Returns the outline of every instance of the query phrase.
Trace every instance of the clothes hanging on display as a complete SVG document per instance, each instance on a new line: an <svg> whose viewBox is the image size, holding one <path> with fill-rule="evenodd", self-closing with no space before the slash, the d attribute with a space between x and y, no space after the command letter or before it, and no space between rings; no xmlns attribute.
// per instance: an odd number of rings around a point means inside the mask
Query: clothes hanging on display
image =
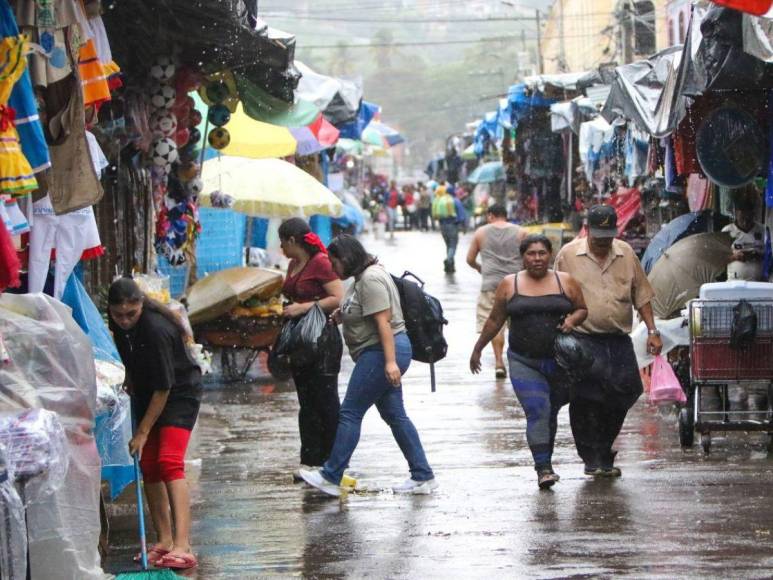
<svg viewBox="0 0 773 580"><path fill-rule="evenodd" d="M0 292L10 287L17 287L21 284L19 276L21 265L12 240L11 236L6 228L2 209L0 209Z"/></svg>
<svg viewBox="0 0 773 580"><path fill-rule="evenodd" d="M55 250L54 285L54 297L60 299L70 275L80 259L90 259L102 255L103 251L95 218L93 208L89 207L62 215L57 215L48 195L33 204L34 224L30 238L29 279L29 292L42 292L47 278L52 251ZM85 137L88 143L94 171L99 175L109 164L92 133L86 132Z"/></svg>

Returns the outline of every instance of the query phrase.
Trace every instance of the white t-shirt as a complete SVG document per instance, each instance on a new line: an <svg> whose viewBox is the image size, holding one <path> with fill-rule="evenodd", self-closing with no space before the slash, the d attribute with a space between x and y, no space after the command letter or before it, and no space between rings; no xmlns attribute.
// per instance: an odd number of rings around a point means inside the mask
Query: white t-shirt
<svg viewBox="0 0 773 580"><path fill-rule="evenodd" d="M760 281L762 276L762 257L765 245L765 227L761 224L756 222L749 232L744 232L734 223L724 227L722 231L729 234L733 241L732 251L755 251L758 257L745 261L733 261L728 264L727 271L728 280Z"/></svg>

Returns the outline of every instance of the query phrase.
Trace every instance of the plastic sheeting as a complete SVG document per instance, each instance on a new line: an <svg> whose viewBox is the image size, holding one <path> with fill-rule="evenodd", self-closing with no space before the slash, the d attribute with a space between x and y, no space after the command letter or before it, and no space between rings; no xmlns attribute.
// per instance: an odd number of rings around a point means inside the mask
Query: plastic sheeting
<svg viewBox="0 0 773 580"><path fill-rule="evenodd" d="M570 130L575 134L579 134L581 124L596 117L599 113L590 98L584 97L578 97L569 101L554 104L550 106L551 116L551 130L554 132L562 132L566 130Z"/></svg>
<svg viewBox="0 0 773 580"><path fill-rule="evenodd" d="M684 113L673 109L672 94L676 87L678 71L683 49L680 45L666 49L649 59L617 67L615 71L615 80L601 114L610 122L620 117L634 121L641 129L656 137L663 137L672 132L681 120Z"/></svg>
<svg viewBox="0 0 773 580"><path fill-rule="evenodd" d="M316 72L300 61L296 61L295 65L302 75L296 90L296 97L314 103L323 113L326 119L334 125L341 125L355 120L363 97L363 87L361 78L346 79L328 76Z"/></svg>
<svg viewBox="0 0 773 580"><path fill-rule="evenodd" d="M689 346L689 329L686 318L679 316L679 317L667 320L656 319L656 325L661 334L661 339L663 343L662 356L667 355L670 351L679 346ZM630 335L633 345L639 368L644 368L654 362L655 357L649 353L647 348L648 330L644 322L640 322Z"/></svg>
<svg viewBox="0 0 773 580"><path fill-rule="evenodd" d="M24 508L22 501L13 483L13 474L7 463L5 450L0 443L0 580L24 580L27 576L27 538Z"/></svg>
<svg viewBox="0 0 773 580"><path fill-rule="evenodd" d="M28 409L45 409L56 413L65 431L70 462L64 482L56 492L30 502L27 511L32 578L53 578L86 580L106 577L100 566L97 548L100 530L99 509L100 461L92 431L96 404L96 382L91 343L73 319L67 307L44 294L0 296L0 331L11 359L8 364L0 365L0 411L22 411Z"/></svg>
<svg viewBox="0 0 773 580"><path fill-rule="evenodd" d="M72 273L67 283L61 301L72 309L71 315L76 322L87 335L92 344L94 357L99 360L103 360L120 362L120 358L111 335L103 318L78 277Z"/></svg>
<svg viewBox="0 0 773 580"><path fill-rule="evenodd" d="M589 73L585 70L584 72L574 73L548 74L529 76L524 79L525 86L531 90L536 90L544 93L550 89L554 89L566 91L574 91L578 90L578 82L587 77Z"/></svg>
<svg viewBox="0 0 773 580"><path fill-rule="evenodd" d="M773 63L773 19L752 16L744 13L742 21L743 37L743 48L746 53L768 63Z"/></svg>

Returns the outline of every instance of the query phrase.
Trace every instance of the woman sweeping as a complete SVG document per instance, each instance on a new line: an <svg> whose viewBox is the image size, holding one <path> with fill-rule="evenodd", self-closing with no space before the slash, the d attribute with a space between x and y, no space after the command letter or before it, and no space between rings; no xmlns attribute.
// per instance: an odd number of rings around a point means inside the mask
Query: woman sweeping
<svg viewBox="0 0 773 580"><path fill-rule="evenodd" d="M549 269L552 256L552 244L547 237L539 235L525 237L520 246L524 269L519 273L506 276L496 290L494 306L470 357L470 368L475 375L481 371L481 354L486 345L496 336L508 318L510 323L508 356L511 384L527 418L527 439L533 458L540 488L550 488L560 479L552 468L552 455L557 426L557 414L561 407L568 402L567 382L555 360L554 345L559 332L569 333L587 318L587 311L580 286L570 275Z"/></svg>
<svg viewBox="0 0 773 580"><path fill-rule="evenodd" d="M292 302L284 309L284 317L293 319L302 317L317 303L327 315L338 308L344 292L342 282L333 270L325 248L317 235L312 233L307 223L299 218L291 218L280 225L278 232L282 251L290 260L287 276L283 288L283 294ZM299 427L301 442L300 458L301 468L320 467L328 458L332 448L338 422L340 405L337 375L323 375L318 372L315 364L303 367L292 367L292 373L300 406L299 415ZM295 478L300 481L300 475L296 471Z"/></svg>
<svg viewBox="0 0 773 580"><path fill-rule="evenodd" d="M398 291L390 276L354 237L344 235L333 240L328 249L333 268L341 279L355 278L348 289L338 316L343 324L344 339L356 364L349 381L346 395L340 411L340 418L333 448L329 458L320 470L301 470L300 474L307 483L332 496L340 495L342 478L359 441L362 420L369 408L375 405L384 421L388 424L409 466L410 476L404 483L393 488L397 493L430 494L437 486L433 472L427 461L418 433L405 411L401 384L402 376L408 369L412 356L411 345L406 332Z"/></svg>
<svg viewBox="0 0 773 580"><path fill-rule="evenodd" d="M189 534L190 526L190 503L188 486L185 478L184 461L189 439L199 411L201 388L201 371L189 354L186 344L187 332L177 316L165 307L147 298L132 279L122 278L112 284L108 293L109 325L127 372L126 387L132 398L132 409L136 423L135 433L129 444L131 455L139 454L146 496L158 542L148 552L149 563L161 567L181 570L195 567L198 561L191 551Z"/></svg>

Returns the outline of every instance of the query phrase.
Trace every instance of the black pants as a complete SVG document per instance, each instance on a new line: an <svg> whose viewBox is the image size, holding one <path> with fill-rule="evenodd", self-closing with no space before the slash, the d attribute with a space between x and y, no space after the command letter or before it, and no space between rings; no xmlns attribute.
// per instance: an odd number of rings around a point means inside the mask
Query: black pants
<svg viewBox="0 0 773 580"><path fill-rule="evenodd" d="M614 455L612 449L615 440L621 430L627 414L628 408L616 406L611 406L601 402L584 399L574 399L569 406L570 422L573 435L578 453L586 465L590 467L612 467L614 462Z"/></svg>
<svg viewBox="0 0 773 580"><path fill-rule="evenodd" d="M318 370L313 366L312 367L293 370L293 378L296 388L300 406L299 415L299 428L301 441L300 462L305 465L312 466L321 466L328 458L332 449L335 438L339 415L340 403L338 392L338 377L320 375Z"/></svg>

